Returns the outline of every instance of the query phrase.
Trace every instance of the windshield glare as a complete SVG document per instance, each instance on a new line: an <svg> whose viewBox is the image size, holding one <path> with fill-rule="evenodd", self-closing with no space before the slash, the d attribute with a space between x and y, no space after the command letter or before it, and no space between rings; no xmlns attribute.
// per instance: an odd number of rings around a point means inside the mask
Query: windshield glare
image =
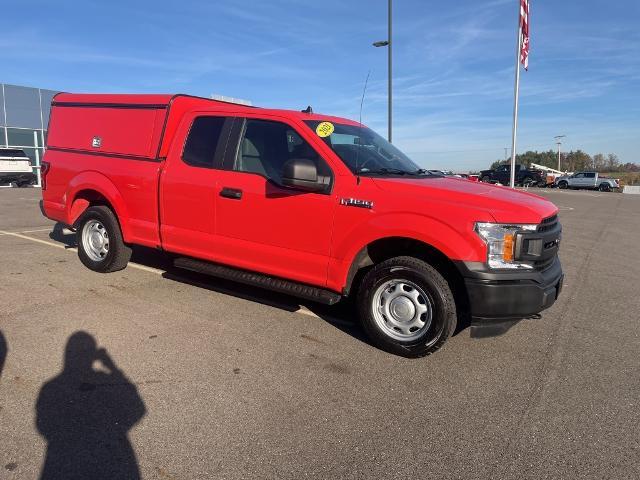
<svg viewBox="0 0 640 480"><path fill-rule="evenodd" d="M341 159L354 174L401 174L408 173L430 175L427 171L423 170L403 153L389 142L369 128L362 126L356 126L333 123L334 131L327 136L321 138ZM304 122L315 132L318 125L327 122L315 121Z"/></svg>

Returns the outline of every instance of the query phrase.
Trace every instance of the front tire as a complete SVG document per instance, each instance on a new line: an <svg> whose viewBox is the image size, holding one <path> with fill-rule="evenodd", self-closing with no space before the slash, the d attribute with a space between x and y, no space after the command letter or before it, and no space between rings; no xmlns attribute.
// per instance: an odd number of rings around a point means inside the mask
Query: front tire
<svg viewBox="0 0 640 480"><path fill-rule="evenodd" d="M408 357L422 357L437 351L454 332L457 321L455 301L448 283L437 270L427 263L416 258L403 256L387 260L372 268L365 276L359 289L357 302L361 324L373 344L386 351Z"/></svg>
<svg viewBox="0 0 640 480"><path fill-rule="evenodd" d="M118 221L112 210L105 206L95 206L87 209L81 216L76 225L76 234L79 260L88 268L99 273L107 273L121 270L126 267L131 256L132 251L124 242Z"/></svg>
<svg viewBox="0 0 640 480"><path fill-rule="evenodd" d="M558 184L558 188L561 189L567 189L568 187L568 182L564 181L560 181Z"/></svg>

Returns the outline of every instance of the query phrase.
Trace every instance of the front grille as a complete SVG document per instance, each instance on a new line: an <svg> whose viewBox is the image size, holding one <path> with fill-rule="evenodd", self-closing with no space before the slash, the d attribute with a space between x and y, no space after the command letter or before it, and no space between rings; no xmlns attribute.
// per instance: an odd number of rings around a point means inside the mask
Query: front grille
<svg viewBox="0 0 640 480"><path fill-rule="evenodd" d="M541 224L538 226L537 231L538 233L549 231L553 229L556 225L558 221L558 217L556 214L552 216L542 220Z"/></svg>

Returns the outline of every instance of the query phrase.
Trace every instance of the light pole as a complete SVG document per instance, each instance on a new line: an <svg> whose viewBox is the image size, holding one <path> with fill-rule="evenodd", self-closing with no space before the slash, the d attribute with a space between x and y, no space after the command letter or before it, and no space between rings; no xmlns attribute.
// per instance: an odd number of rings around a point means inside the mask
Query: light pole
<svg viewBox="0 0 640 480"><path fill-rule="evenodd" d="M383 41L378 41L373 43L373 47L388 47L388 141L392 143L392 0L388 0L388 39Z"/></svg>
<svg viewBox="0 0 640 480"><path fill-rule="evenodd" d="M566 135L561 135L553 137L556 141L558 148L558 170L561 171L561 149L562 141L561 139L566 137Z"/></svg>

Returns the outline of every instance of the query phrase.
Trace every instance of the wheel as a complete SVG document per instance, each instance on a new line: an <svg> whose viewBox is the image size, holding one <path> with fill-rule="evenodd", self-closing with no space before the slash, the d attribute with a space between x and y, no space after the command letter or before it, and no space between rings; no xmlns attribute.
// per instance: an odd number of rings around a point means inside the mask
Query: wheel
<svg viewBox="0 0 640 480"><path fill-rule="evenodd" d="M481 182L488 183L491 181L490 177L487 175L480 177L479 181Z"/></svg>
<svg viewBox="0 0 640 480"><path fill-rule="evenodd" d="M419 357L431 354L440 348L451 335L455 329L457 321L455 301L449 285L439 272L426 262L412 257L403 256L387 260L372 268L365 276L359 289L357 301L360 320L364 330L375 345L384 350L407 357Z"/></svg>
<svg viewBox="0 0 640 480"><path fill-rule="evenodd" d="M522 182L522 184L524 187L528 187L532 186L536 183L534 179L530 177L525 177Z"/></svg>
<svg viewBox="0 0 640 480"><path fill-rule="evenodd" d="M568 187L568 182L564 181L560 181L558 184L558 188L561 189L567 189Z"/></svg>
<svg viewBox="0 0 640 480"><path fill-rule="evenodd" d="M611 191L611 186L607 183L603 183L598 187L599 191L603 192L607 192Z"/></svg>
<svg viewBox="0 0 640 480"><path fill-rule="evenodd" d="M88 268L97 272L106 273L121 270L125 268L131 256L132 250L124 244L118 221L112 210L105 206L94 206L87 209L81 216L77 223L77 234L78 255L81 262Z"/></svg>

